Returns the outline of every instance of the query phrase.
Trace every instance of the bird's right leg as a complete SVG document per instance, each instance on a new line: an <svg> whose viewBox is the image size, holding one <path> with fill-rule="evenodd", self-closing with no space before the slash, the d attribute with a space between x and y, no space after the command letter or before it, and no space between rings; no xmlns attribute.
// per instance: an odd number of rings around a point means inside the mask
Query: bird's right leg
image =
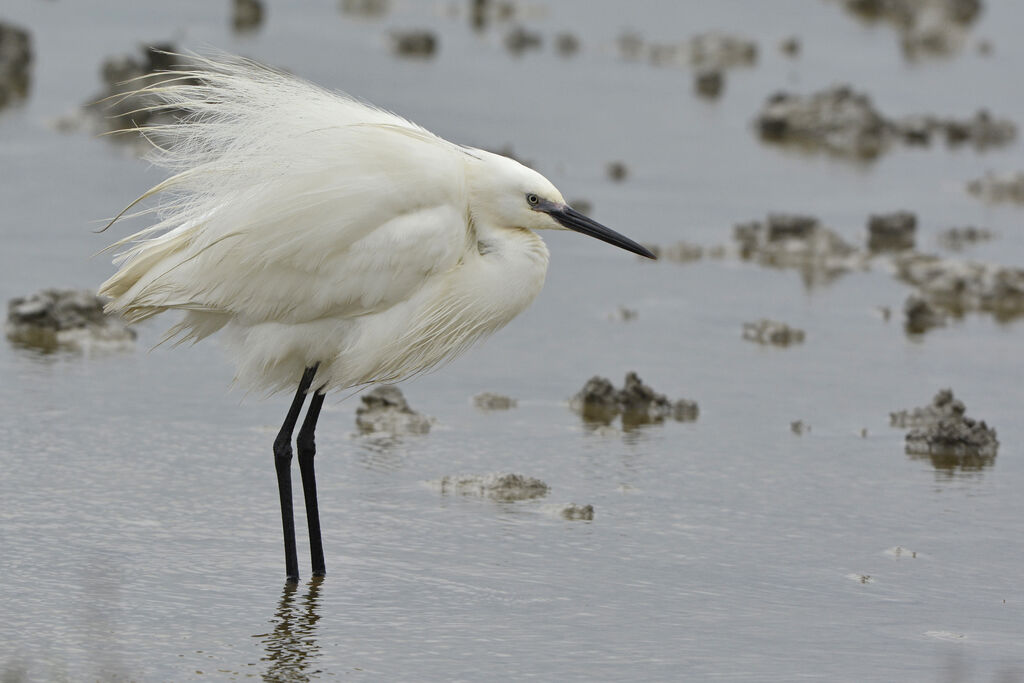
<svg viewBox="0 0 1024 683"><path fill-rule="evenodd" d="M299 431L296 441L299 467L302 481L310 542L312 573L314 577L323 577L325 573L325 565L319 516L314 465L314 457L316 452L314 434L317 422L325 396L322 390L314 392L303 423Z"/></svg>
<svg viewBox="0 0 1024 683"><path fill-rule="evenodd" d="M286 577L289 582L297 582L299 578L294 523L290 469L292 454L292 435L300 412L318 366L317 363L305 370L284 422L274 442L273 447L280 499L286 562Z"/></svg>

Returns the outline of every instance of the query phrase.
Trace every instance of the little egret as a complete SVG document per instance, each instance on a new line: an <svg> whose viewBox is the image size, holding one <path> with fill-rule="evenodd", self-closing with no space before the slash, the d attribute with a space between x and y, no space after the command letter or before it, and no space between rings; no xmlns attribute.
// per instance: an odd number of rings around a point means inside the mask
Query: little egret
<svg viewBox="0 0 1024 683"><path fill-rule="evenodd" d="M314 576L325 574L314 470L314 430L327 391L398 381L437 366L508 323L535 299L544 281L550 253L534 229L571 229L652 259L648 249L572 209L547 178L509 158L447 141L394 114L245 60L205 57L138 92L158 98L153 108L177 115L176 122L146 128L157 163L177 172L131 204L156 196L162 200L138 213L157 213L155 224L110 246L126 248L113 260L120 268L98 291L110 299L106 310L135 323L170 309L184 310L184 317L164 338L195 342L221 330L237 367L238 382L270 392L298 387L273 448L280 497L288 581L298 581L291 483L292 436L307 394L313 395L295 442L303 487Z"/></svg>

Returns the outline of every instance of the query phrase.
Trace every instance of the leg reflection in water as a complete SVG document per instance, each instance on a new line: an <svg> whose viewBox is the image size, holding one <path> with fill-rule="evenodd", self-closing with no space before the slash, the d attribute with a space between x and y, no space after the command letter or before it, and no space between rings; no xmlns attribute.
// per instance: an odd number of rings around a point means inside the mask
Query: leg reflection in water
<svg viewBox="0 0 1024 683"><path fill-rule="evenodd" d="M314 577L309 583L305 595L299 595L299 585L294 582L286 582L273 619L274 628L271 632L256 635L262 642L265 652L262 661L267 663L263 678L267 681L303 681L318 677L322 672L318 665L321 650L316 637L317 623L319 619L319 595L323 577Z"/></svg>

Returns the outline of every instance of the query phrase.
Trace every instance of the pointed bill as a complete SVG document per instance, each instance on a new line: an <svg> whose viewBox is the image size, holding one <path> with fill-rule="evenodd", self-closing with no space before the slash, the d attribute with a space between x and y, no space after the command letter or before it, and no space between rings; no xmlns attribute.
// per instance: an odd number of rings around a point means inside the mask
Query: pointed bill
<svg viewBox="0 0 1024 683"><path fill-rule="evenodd" d="M572 208L566 204L560 205L550 203L546 206L537 207L547 213L562 226L575 231L595 238L639 255L652 259L657 258L647 248L617 232L597 222Z"/></svg>

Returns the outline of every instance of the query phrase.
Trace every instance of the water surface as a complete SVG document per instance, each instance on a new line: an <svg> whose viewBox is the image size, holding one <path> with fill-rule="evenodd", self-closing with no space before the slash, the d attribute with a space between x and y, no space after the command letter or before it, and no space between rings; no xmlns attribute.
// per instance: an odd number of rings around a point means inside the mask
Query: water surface
<svg viewBox="0 0 1024 683"><path fill-rule="evenodd" d="M271 443L288 401L282 396L263 401L230 390L231 371L216 344L146 353L173 320L146 322L136 352L44 355L0 343L0 615L0 670L14 680L307 678L621 680L1022 680L1024 664L1020 531L1024 520L1020 367L1023 327L975 313L917 339L904 335L898 313L909 291L881 266L809 288L795 271L768 270L730 260L650 264L577 234L554 234L548 283L537 304L494 338L438 373L402 386L412 406L438 419L430 435L383 441L354 435L355 400L327 403L318 434L320 499L329 577L285 587ZM533 6L526 23L549 41L541 50L512 58L502 46L504 26L474 34L457 3L398 3L380 20L344 16L333 2L270 2L264 28L241 37L228 32L227 3L179 2L165 6L107 1L83 5L11 0L2 16L31 30L37 55L29 99L0 113L1 296L9 298L50 286L95 286L112 271L105 258L89 256L138 224L95 235L90 230L163 176L122 147L83 133L59 133L51 123L97 93L101 60L155 39L240 52L395 110L460 143L516 150L572 197L591 200L596 218L645 243L725 243L733 224L779 210L809 212L860 245L868 213L906 208L919 214L918 247L935 252L940 229L970 224L994 229L999 239L971 249L966 257L1019 266L1024 262L1023 209L981 204L962 188L987 170L1021 171L1020 143L998 150L900 148L869 164L761 146L750 125L764 98L781 87L806 92L840 81L865 89L889 116L921 112L966 116L983 106L1022 125L1024 50L1016 35L1024 9L1010 0L990 1L968 40L989 39L996 50L907 63L891 27L859 23L831 2L636 3L570 1ZM946 470L903 454L903 432L888 427L888 411L924 404L945 385L998 430L1001 445L994 465L979 471ZM626 28L663 42L715 28L750 36L762 47L757 66L728 72L724 96L710 103L693 96L689 71L621 60L614 41ZM565 402L594 373L620 381L628 369L668 396L699 400L700 419L621 432L587 429ZM547 498L510 503L442 494L427 483L449 474L517 471L550 484ZM806 343L785 350L741 341L742 323L766 315L807 330ZM390 55L389 31L420 26L438 31L441 52L431 61L402 60ZM516 410L483 414L469 400L486 389L518 398ZM593 522L568 522L550 511L568 501L595 506ZM569 60L557 56L549 40L564 29L580 36L582 50ZM775 46L789 34L802 38L801 56L785 58ZM605 166L619 159L630 171L621 184L606 178ZM628 323L608 319L621 304L638 312ZM797 418L812 426L802 437L789 430ZM300 532L300 566L308 576L305 537ZM882 305L897 312L888 323L876 311Z"/></svg>

